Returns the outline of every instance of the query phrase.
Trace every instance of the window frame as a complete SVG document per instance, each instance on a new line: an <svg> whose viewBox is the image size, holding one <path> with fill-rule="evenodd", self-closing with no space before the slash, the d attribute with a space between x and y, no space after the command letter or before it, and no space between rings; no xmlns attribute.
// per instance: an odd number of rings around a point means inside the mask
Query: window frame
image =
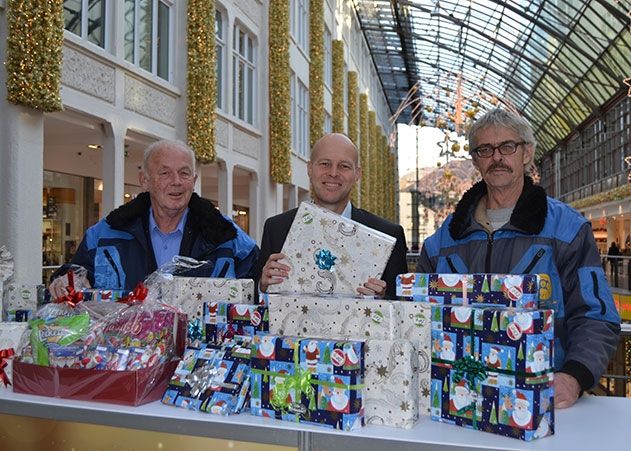
<svg viewBox="0 0 631 451"><path fill-rule="evenodd" d="M242 121L256 127L258 118L257 111L258 76L257 63L258 42L255 34L241 23L236 20L232 28L233 35L232 42L232 115ZM239 73L238 69L241 64L247 69L250 69L251 79L249 84L247 78L244 83L243 106L245 112L243 115L239 104L240 98ZM246 43L245 54L241 55L239 47L240 39L240 33L243 33ZM248 60L248 51L251 51L252 61ZM248 90L250 84L252 92L250 96ZM249 109L252 117L246 116Z"/></svg>
<svg viewBox="0 0 631 451"><path fill-rule="evenodd" d="M103 46L91 40L88 33L89 27L88 12L89 14L88 4L89 0L79 0L80 4L80 33L78 34L66 28L65 17L65 0L64 3L64 30L65 30L84 41L90 44L105 50L109 50L109 15L108 13L110 4L108 0L100 0L102 4L102 10L104 15L102 19L101 27L103 31Z"/></svg>

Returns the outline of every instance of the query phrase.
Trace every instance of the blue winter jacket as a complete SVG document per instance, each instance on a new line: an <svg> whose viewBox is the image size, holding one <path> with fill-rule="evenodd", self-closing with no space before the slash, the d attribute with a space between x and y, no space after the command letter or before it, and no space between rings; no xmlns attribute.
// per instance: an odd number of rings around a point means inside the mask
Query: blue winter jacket
<svg viewBox="0 0 631 451"><path fill-rule="evenodd" d="M546 196L545 191L526 176L524 188L508 223L492 233L475 220L476 208L487 192L486 185L482 180L464 194L453 214L449 216L436 233L425 241L417 268L417 272L458 273L472 273L483 272L512 274L544 273L550 276L551 294L542 306L555 309L555 366L557 370L575 376L583 390L592 387L605 371L617 345L620 331L620 318L616 308L602 267L590 224L583 216L562 202Z"/></svg>
<svg viewBox="0 0 631 451"><path fill-rule="evenodd" d="M149 232L149 219L150 197L148 193L142 193L133 200L111 212L107 217L88 229L71 263L85 267L88 272L88 279L94 288L132 290L138 282L157 269ZM209 200L204 199L193 193L189 205L189 211L184 229L179 255L191 257L199 261L206 261L205 266L181 275L208 277L243 278L253 278L259 250L254 241L234 223L222 215ZM53 278L67 270L66 266L56 272Z"/></svg>

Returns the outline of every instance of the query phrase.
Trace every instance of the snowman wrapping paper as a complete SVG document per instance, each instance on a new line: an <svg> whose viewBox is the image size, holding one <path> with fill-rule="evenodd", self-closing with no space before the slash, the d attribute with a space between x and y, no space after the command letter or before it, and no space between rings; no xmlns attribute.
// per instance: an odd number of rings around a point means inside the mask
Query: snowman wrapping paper
<svg viewBox="0 0 631 451"><path fill-rule="evenodd" d="M203 302L218 301L232 303L253 304L255 299L254 292L255 282L250 279L233 279L194 277L174 277L168 282L169 288L163 288L166 303L181 309L189 317L189 322L193 322L197 319L203 322Z"/></svg>
<svg viewBox="0 0 631 451"><path fill-rule="evenodd" d="M364 385L364 343L359 341L342 341L291 337L272 335L256 335L252 342L250 408L253 415L268 417L344 430L352 430L364 425L363 389Z"/></svg>
<svg viewBox="0 0 631 451"><path fill-rule="evenodd" d="M398 323L397 303L389 301L345 297L274 294L268 296L270 323L270 334L333 339L379 339L390 340L398 337L397 323Z"/></svg>
<svg viewBox="0 0 631 451"><path fill-rule="evenodd" d="M465 304L482 306L487 305L510 306L520 308L542 308L548 302L551 295L550 278L545 274L499 274L487 273L463 274L412 273L398 275L396 281L396 294L408 300L444 304L460 305Z"/></svg>
<svg viewBox="0 0 631 451"><path fill-rule="evenodd" d="M188 347L177 367L162 398L163 403L192 410L223 415L235 414L240 412L247 400L250 381L250 342L246 340L222 345L202 345L198 347Z"/></svg>
<svg viewBox="0 0 631 451"><path fill-rule="evenodd" d="M552 310L530 310L505 308L433 305L432 310L431 346L432 350L431 385L431 415L434 420L449 423L528 441L554 434L553 346L554 328L554 314Z"/></svg>
<svg viewBox="0 0 631 451"><path fill-rule="evenodd" d="M269 291L275 293L338 294L353 296L357 295L357 288L362 286L370 278L380 278L395 245L395 238L310 203L302 202L299 207L281 251L287 258L281 261L290 267L289 277L281 283L269 286Z"/></svg>
<svg viewBox="0 0 631 451"><path fill-rule="evenodd" d="M260 305L246 304L234 304L223 302L208 302L204 304L203 339L208 343L221 343L231 339L235 336L247 337L251 337L258 333L263 333L269 330L268 308ZM189 338L195 340L198 336L192 336L194 333L189 333ZM192 326L189 323L189 332Z"/></svg>

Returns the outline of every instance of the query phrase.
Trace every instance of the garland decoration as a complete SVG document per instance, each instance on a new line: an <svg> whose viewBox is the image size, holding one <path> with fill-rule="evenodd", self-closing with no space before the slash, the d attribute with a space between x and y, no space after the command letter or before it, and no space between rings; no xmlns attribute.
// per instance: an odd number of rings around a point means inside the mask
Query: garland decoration
<svg viewBox="0 0 631 451"><path fill-rule="evenodd" d="M60 94L62 66L64 21L63 8L63 0L8 0L7 5L7 23L8 29L6 59L7 89L7 100L12 103L37 109L47 113L63 110Z"/></svg>
<svg viewBox="0 0 631 451"><path fill-rule="evenodd" d="M623 200L631 196L631 184L626 184L607 191L590 196L570 203L570 206L576 209L580 209L603 203Z"/></svg>
<svg viewBox="0 0 631 451"><path fill-rule="evenodd" d="M274 19L269 21L269 100L270 134L269 138L270 158L270 174L273 182L286 184L291 182L291 116L289 41L290 43L289 0L271 0L269 4L269 17Z"/></svg>
<svg viewBox="0 0 631 451"><path fill-rule="evenodd" d="M215 142L215 114L217 96L216 89L216 70L215 15L215 0L189 0L187 11L187 106L186 114L187 140L189 145L195 153L197 160L203 164L212 162L216 159Z"/></svg>
<svg viewBox="0 0 631 451"><path fill-rule="evenodd" d="M376 206L378 194L377 185L377 170L378 172L376 157L377 152L376 117L376 113L371 110L368 114L369 151L368 161L370 166L369 171L369 193L367 206L365 208L372 212L376 212Z"/></svg>
<svg viewBox="0 0 631 451"><path fill-rule="evenodd" d="M333 90L332 101L332 126L333 132L340 133L344 133L344 75L344 43L340 40L334 40L332 44L332 68L333 72L332 77Z"/></svg>
<svg viewBox="0 0 631 451"><path fill-rule="evenodd" d="M358 74L354 71L348 71L348 136L356 145L359 139L358 132ZM336 97L334 97L334 113L335 111L335 105Z"/></svg>
<svg viewBox="0 0 631 451"><path fill-rule="evenodd" d="M317 140L323 136L324 130L324 62L324 0L310 0L310 55L309 78L310 108L310 147L313 147Z"/></svg>
<svg viewBox="0 0 631 451"><path fill-rule="evenodd" d="M360 165L362 169L362 177L360 185L360 204L361 208L368 208L369 196L369 179L370 175L369 156L369 139L368 116L368 97L366 93L361 93L359 96L359 106L360 148Z"/></svg>

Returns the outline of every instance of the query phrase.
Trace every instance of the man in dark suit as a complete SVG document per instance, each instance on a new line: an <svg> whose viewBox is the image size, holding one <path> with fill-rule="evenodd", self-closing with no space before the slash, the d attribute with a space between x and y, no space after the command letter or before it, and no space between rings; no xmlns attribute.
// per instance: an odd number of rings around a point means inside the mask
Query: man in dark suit
<svg viewBox="0 0 631 451"><path fill-rule="evenodd" d="M395 299L395 275L407 272L406 251L406 243L402 226L394 224L365 210L357 208L351 204L350 199L352 188L361 176L358 150L351 140L343 134L334 133L323 136L313 147L308 165L308 174L312 187L312 198L317 205L396 238L396 244L382 276L381 280L370 278L357 290L359 294ZM289 267L279 261L286 257L280 252L296 214L297 208L267 219L264 228L257 271L261 291L266 292L269 286L282 282L289 274Z"/></svg>

